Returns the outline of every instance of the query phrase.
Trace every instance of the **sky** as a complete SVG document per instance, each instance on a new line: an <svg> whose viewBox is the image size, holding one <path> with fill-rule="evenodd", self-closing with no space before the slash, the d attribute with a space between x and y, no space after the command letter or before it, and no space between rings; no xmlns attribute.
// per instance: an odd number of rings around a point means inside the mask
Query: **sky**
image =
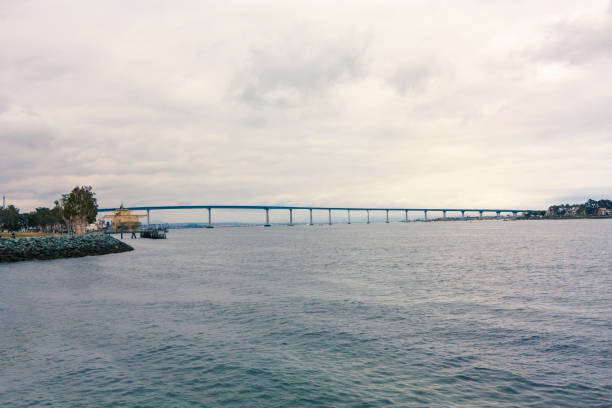
<svg viewBox="0 0 612 408"><path fill-rule="evenodd" d="M1 0L0 5L0 194L23 211L47 205L77 185L92 185L100 206L198 204L512 208L540 209L559 202L583 202L588 198L612 198L612 3L608 1L351 1L62 1Z"/></svg>

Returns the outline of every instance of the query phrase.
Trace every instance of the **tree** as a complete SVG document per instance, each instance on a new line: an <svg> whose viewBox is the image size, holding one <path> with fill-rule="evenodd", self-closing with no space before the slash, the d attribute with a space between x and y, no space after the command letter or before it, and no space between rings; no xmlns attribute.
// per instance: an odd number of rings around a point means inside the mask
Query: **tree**
<svg viewBox="0 0 612 408"><path fill-rule="evenodd" d="M598 205L601 209L602 208L612 209L612 200L604 199L598 201Z"/></svg>
<svg viewBox="0 0 612 408"><path fill-rule="evenodd" d="M585 211L587 215L596 215L598 210L599 206L598 202L592 199L589 199L585 204Z"/></svg>
<svg viewBox="0 0 612 408"><path fill-rule="evenodd" d="M65 221L63 217L63 213L62 209L58 206L58 201L55 201L55 206L54 208L50 210L51 216L54 218L55 222L52 227L54 231L62 231L64 227L66 227L67 226Z"/></svg>
<svg viewBox="0 0 612 408"><path fill-rule="evenodd" d="M48 232L55 227L61 222L61 218L57 216L57 212L45 207L40 207L35 209L37 210L24 214L27 221L27 227L32 228L36 228Z"/></svg>
<svg viewBox="0 0 612 408"><path fill-rule="evenodd" d="M23 226L23 227L27 229L30 228L38 228L39 226L39 221L37 213L33 211L31 212L22 214Z"/></svg>
<svg viewBox="0 0 612 408"><path fill-rule="evenodd" d="M23 227L24 221L23 217L19 213L20 210L13 205L9 205L6 209L0 209L0 228L9 230L10 231L18 231Z"/></svg>
<svg viewBox="0 0 612 408"><path fill-rule="evenodd" d="M69 231L81 234L84 233L87 225L95 221L98 207L96 198L91 186L84 186L80 187L76 186L69 194L63 194L60 200L56 201L57 212L64 219Z"/></svg>

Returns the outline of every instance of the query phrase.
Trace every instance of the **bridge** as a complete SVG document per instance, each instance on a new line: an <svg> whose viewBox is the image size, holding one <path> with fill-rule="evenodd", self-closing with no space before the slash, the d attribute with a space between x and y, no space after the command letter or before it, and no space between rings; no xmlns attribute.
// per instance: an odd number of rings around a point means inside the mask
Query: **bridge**
<svg viewBox="0 0 612 408"><path fill-rule="evenodd" d="M264 226L268 227L271 225L269 215L271 210L287 210L289 213L289 226L293 226L293 210L309 210L309 225L313 225L313 211L328 211L328 224L332 226L332 211L346 211L347 215L348 224L351 224L351 212L366 212L367 216L367 224L370 224L370 212L376 211L381 212L386 212L386 223L389 223L389 212L403 212L405 215L405 221L408 222L408 212L422 212L426 221L428 212L442 212L443 218L447 218L447 212L461 213L461 217L465 218L465 212L477 212L482 219L484 213L495 213L499 219L504 212L515 215L533 210L509 209L485 209L463 208L384 208L352 207L324 207L302 206L280 206L228 205L176 205L172 206L147 206L125 207L125 209L133 211L146 211L147 215L147 226L150 226L150 211L159 210L175 210L208 209L208 228L213 228L212 217L212 209L251 210L265 210L265 222ZM97 212L107 212L116 211L118 208L101 208Z"/></svg>

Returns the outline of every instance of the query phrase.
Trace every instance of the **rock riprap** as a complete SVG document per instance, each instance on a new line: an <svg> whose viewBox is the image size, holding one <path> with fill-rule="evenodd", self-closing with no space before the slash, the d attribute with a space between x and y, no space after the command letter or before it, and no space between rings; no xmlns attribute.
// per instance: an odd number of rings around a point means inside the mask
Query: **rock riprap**
<svg viewBox="0 0 612 408"><path fill-rule="evenodd" d="M63 236L58 236L23 238L0 238L0 263L34 260L42 260L62 258L82 257L92 255L99 255L124 252L133 250L133 248L125 243L106 234L100 233L92 233L94 234Z"/></svg>

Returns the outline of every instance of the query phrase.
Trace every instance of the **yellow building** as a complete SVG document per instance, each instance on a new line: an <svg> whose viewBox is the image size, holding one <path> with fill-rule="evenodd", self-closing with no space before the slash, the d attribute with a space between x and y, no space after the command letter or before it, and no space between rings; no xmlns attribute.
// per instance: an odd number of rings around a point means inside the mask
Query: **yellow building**
<svg viewBox="0 0 612 408"><path fill-rule="evenodd" d="M131 231L139 229L141 223L138 218L146 217L146 215L132 214L130 210L124 208L122 204L119 208L112 212L112 214L104 216L104 219L110 219L112 223L112 227L115 232L126 231Z"/></svg>

